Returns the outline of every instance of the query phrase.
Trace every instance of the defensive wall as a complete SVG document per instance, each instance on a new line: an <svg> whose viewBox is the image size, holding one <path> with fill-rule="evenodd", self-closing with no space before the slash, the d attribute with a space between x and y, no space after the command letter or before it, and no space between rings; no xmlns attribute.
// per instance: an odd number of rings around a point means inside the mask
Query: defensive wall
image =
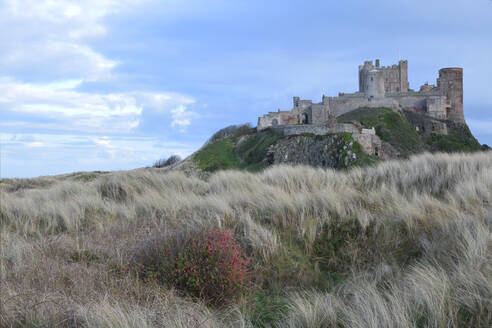
<svg viewBox="0 0 492 328"><path fill-rule="evenodd" d="M436 85L423 84L418 92L409 88L408 77L408 60L399 61L398 65L386 66L380 66L380 62L376 59L376 66L370 60L359 66L359 91L354 93L339 93L338 97L331 97L323 96L321 103L314 103L310 100L303 100L298 97L293 97L293 109L286 111L269 112L258 119L258 130L273 126L301 124L323 124L330 121L339 116L359 108L376 108L383 107L392 109L396 111L403 110L421 114L439 120L449 120L460 123L464 122L463 107L463 72L461 68L444 68L440 70Z"/></svg>
<svg viewBox="0 0 492 328"><path fill-rule="evenodd" d="M352 138L360 144L363 151L367 154L380 157L383 157L382 148L382 141L376 134L374 128L370 129L361 128L351 123L339 123L334 126L330 126L318 124L314 124L310 125L306 124L300 125L286 125L271 127L280 134L285 136L300 135L304 134L325 135L337 133L352 133Z"/></svg>

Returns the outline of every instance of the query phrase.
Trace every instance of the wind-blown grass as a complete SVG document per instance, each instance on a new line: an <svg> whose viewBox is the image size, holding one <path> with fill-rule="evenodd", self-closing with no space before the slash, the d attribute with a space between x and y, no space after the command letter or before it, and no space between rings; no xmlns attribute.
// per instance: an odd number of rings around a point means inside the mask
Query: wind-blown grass
<svg viewBox="0 0 492 328"><path fill-rule="evenodd" d="M205 179L175 171L148 169L92 175L87 179L74 175L26 180L10 179L0 181L0 327L43 326L133 327L239 327L276 325L282 327L490 327L492 322L492 157L491 152L471 154L423 154L404 161L383 162L373 167L355 168L345 172L304 167L277 166L255 174L236 171L220 171ZM253 284L240 300L221 308L212 308L164 286L146 284L120 269L132 256L142 241L187 226L195 228L216 227L232 231L253 260ZM283 298L277 314L258 318L258 294Z"/></svg>

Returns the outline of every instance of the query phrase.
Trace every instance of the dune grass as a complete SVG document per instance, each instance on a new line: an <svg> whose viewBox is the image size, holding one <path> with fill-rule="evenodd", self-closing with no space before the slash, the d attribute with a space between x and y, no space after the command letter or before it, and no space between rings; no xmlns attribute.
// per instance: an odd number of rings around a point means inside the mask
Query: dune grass
<svg viewBox="0 0 492 328"><path fill-rule="evenodd" d="M491 327L492 320L492 152L469 154L423 154L404 161L387 161L372 167L356 168L343 172L305 167L277 166L258 173L219 171L205 179L175 171L165 171L153 168L93 175L83 179L78 175L32 179L5 179L0 182L0 327L378 327ZM252 260L252 284L243 295L220 307L211 305L164 285L148 284L121 269L144 241L185 228L218 227L232 232Z"/></svg>

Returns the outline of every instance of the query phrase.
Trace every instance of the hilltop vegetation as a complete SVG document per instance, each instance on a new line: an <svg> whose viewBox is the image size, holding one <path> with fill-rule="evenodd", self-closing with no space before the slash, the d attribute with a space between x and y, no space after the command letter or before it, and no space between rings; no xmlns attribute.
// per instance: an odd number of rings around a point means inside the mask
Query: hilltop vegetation
<svg viewBox="0 0 492 328"><path fill-rule="evenodd" d="M271 128L257 132L252 128L247 129L241 128L238 133L221 133L222 129L216 134L220 137L213 138L197 152L191 156L191 160L196 163L200 170L211 172L228 169L241 169L256 172L273 164L309 164L315 166L342 168L371 164L377 162L377 158L364 153L360 145L352 137L350 133L342 133L330 134L322 136L310 134L283 136ZM230 132L235 129L225 128Z"/></svg>
<svg viewBox="0 0 492 328"><path fill-rule="evenodd" d="M227 134L220 131L214 136L211 139L204 147L194 154L193 159L201 170L212 172L221 169L245 169L251 171L257 171L268 166L267 153L269 147L282 137L279 134L272 130L263 131L258 133L253 129L247 126L239 126L234 129L226 128L235 131Z"/></svg>
<svg viewBox="0 0 492 328"><path fill-rule="evenodd" d="M400 327L491 327L492 321L492 152L470 154L424 154L402 161L386 161L370 167L358 167L343 171L302 166L276 166L257 173L230 170L215 173L205 179L165 169L152 168L123 172L78 173L70 175L32 179L4 179L0 183L0 327ZM212 302L195 288L191 279L183 289L183 281L148 281L125 266L140 256L151 256L156 242L163 241L165 245L182 245L173 242L193 231L209 231L216 228L221 236L232 236L246 256L251 279L240 293L232 293L220 302Z"/></svg>
<svg viewBox="0 0 492 328"><path fill-rule="evenodd" d="M380 159L363 153L361 146L348 133L339 133L320 136L309 134L290 136L283 136L271 128L258 132L247 125L228 127L217 132L204 147L192 155L191 159L199 169L209 172L228 169L242 169L254 172L265 168L273 164L304 164L323 167L343 168L376 164ZM374 127L377 134L383 142L383 152L386 158L404 158L427 151L432 152L469 152L480 151L484 149L473 136L466 124L448 122L448 135L428 134L416 130L405 115L385 108L364 108L349 112L337 118L339 123L359 122L363 127L370 128ZM355 154L354 158L347 158L347 154Z"/></svg>
<svg viewBox="0 0 492 328"><path fill-rule="evenodd" d="M479 151L483 148L474 137L466 124L448 122L448 135L430 134L424 134L422 131L418 132L407 119L404 115L395 112L389 109L381 108L359 109L345 114L338 117L338 122L345 122L358 121L367 127L375 127L377 135L384 141L388 143L398 151L401 157L405 157L425 151L440 152L468 152Z"/></svg>
<svg viewBox="0 0 492 328"><path fill-rule="evenodd" d="M374 127L377 135L381 138L381 140L390 144L400 153L402 157L407 157L412 154L423 152L426 148L424 143L420 136L413 126L408 121L404 116L389 109L381 108L359 109L340 116L337 120L342 123L346 122L357 121L366 127Z"/></svg>

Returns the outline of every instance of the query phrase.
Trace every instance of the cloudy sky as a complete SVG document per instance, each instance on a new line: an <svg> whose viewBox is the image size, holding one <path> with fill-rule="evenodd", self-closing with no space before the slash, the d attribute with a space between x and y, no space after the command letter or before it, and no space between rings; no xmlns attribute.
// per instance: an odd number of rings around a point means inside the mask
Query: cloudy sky
<svg viewBox="0 0 492 328"><path fill-rule="evenodd" d="M357 68L364 60L380 58L384 65L396 63L399 57L409 59L409 76L411 87L416 89L425 82L434 83L439 68L453 66L464 67L465 117L479 142L492 144L492 0L406 0L384 1L347 0L334 2L323 0L271 0L0 0L0 177L28 177L77 171L128 169L151 165L156 159L174 154L188 155L200 147L213 132L228 125L249 122L255 124L258 116L270 110L290 109L293 96L319 101L322 94L334 96L339 92L353 92L358 88Z"/></svg>

